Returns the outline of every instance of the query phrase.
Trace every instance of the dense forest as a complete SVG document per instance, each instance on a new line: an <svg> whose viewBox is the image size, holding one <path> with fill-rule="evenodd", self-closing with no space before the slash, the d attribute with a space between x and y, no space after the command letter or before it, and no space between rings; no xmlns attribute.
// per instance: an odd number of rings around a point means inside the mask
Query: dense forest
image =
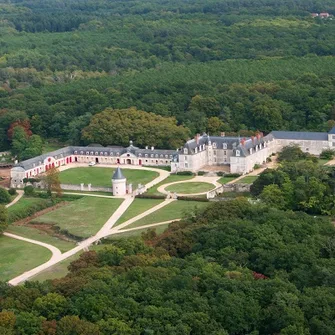
<svg viewBox="0 0 335 335"><path fill-rule="evenodd" d="M332 335L335 331L335 295L334 286L335 271L334 252L335 230L329 219L310 216L303 213L286 212L259 204L253 205L243 198L238 200L214 203L195 217L173 224L163 235L157 236L151 231L144 236L145 243L140 239L122 239L107 245L102 251L85 253L70 265L70 273L64 278L42 283L28 282L24 286L10 287L4 284L0 285L0 334L49 335L159 334L266 335L274 334L291 335Z"/></svg>
<svg viewBox="0 0 335 335"><path fill-rule="evenodd" d="M276 129L326 131L334 124L335 20L310 17L312 12L324 12L335 13L335 6L332 0L304 1L268 0L264 1L238 0L185 1L169 0L124 1L54 0L39 1L25 0L0 0L0 117L1 149L10 148L12 140L7 134L13 123L29 122L29 132L44 138L55 138L63 142L78 144L86 142L81 132L90 122L93 116L107 108L124 109L132 107L166 117L174 117L176 125L187 127L190 134L211 129L212 117L219 118L220 124L214 132L224 131L259 130L266 132Z"/></svg>

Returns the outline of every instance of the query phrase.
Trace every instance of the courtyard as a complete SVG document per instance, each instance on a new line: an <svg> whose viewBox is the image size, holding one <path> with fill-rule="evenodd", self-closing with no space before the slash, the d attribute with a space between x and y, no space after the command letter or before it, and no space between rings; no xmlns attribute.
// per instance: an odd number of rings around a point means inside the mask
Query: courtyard
<svg viewBox="0 0 335 335"><path fill-rule="evenodd" d="M11 223L7 231L7 235L3 237L3 246L4 252L10 251L12 255L0 268L0 276L10 279L10 283L14 285L28 279L36 280L52 279L66 274L69 263L79 257L80 253L90 248L95 249L101 247L93 245L103 238L109 240L139 236L148 229L155 229L158 234L168 228L169 223L193 216L207 207L209 203L205 201L206 193L219 185L220 177L210 177L186 175L171 175L165 171L161 172L157 170L128 168L123 167L122 171L127 179L127 183L133 183L135 189L138 183L145 185L148 189L145 196L159 196L159 199L141 198L135 198L131 195L115 198L110 193L96 192L85 194L78 192L64 193L64 199L55 205L37 195L33 197L24 196L9 209L11 217ZM68 184L90 183L94 186L110 187L114 168L108 167L85 167L81 166L60 171L61 182ZM200 197L188 201L171 199L164 199L170 193ZM15 239L15 236L28 240L46 244L48 248ZM31 216L24 218L24 213L36 213ZM38 257L27 257L38 252Z"/></svg>
<svg viewBox="0 0 335 335"><path fill-rule="evenodd" d="M62 184L74 184L78 185L82 183L87 184L92 184L92 186L103 187L111 187L111 179L114 173L115 168L103 167L93 166L95 167L80 167L72 168L65 170L60 173L60 180ZM127 168L121 170L127 179L127 184L133 184L134 188L139 184L144 185L152 181L160 175L154 171L135 169L125 169Z"/></svg>

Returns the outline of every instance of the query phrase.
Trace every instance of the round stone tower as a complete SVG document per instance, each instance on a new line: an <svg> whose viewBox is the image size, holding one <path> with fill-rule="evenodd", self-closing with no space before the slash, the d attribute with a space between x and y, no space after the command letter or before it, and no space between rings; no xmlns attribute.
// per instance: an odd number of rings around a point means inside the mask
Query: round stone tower
<svg viewBox="0 0 335 335"><path fill-rule="evenodd" d="M126 195L126 179L123 174L119 166L114 173L112 179L112 183L113 195L117 196L117 195L121 196Z"/></svg>

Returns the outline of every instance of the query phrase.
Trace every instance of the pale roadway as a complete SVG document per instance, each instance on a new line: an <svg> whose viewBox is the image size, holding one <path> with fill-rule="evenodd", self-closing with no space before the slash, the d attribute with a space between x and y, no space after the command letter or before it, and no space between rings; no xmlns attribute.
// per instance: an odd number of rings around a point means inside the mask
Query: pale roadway
<svg viewBox="0 0 335 335"><path fill-rule="evenodd" d="M72 256L82 250L87 249L90 245L104 237L113 234L111 229L116 222L129 207L134 200L132 196L128 195L122 203L95 236L93 236L81 242L74 248L62 254L59 254L60 250L52 246L38 241L30 240L31 243L42 245L48 248L53 254L50 260L45 263L10 280L8 284L17 285L28 280L48 268ZM147 188L151 187L165 179L170 173L164 170L147 168L136 166L127 166L127 168L140 169L155 171L159 173L159 176L151 182L146 185ZM124 223L118 227L114 228L114 232L126 226L126 223L130 224L139 219L170 203L172 200L168 201L165 201L161 204L155 207ZM85 164L73 164L76 165L71 167L88 166ZM13 238L18 238L19 236L11 234L6 235ZM117 167L115 166L98 164L102 167ZM11 205L18 200L15 199ZM23 239L28 242L29 239ZM70 168L70 166L66 167Z"/></svg>
<svg viewBox="0 0 335 335"><path fill-rule="evenodd" d="M221 178L219 177L211 177L199 176L195 176L194 178L181 181L178 181L165 184L157 188L158 192L165 194L168 194L169 192L170 191L166 191L165 188L171 185L177 184L188 183L197 182L201 182L213 184L213 189L222 185L216 181ZM207 190L206 192L194 193L183 194L179 192L176 192L179 196L194 196L206 194L209 192ZM171 193L175 193L174 192L170 192Z"/></svg>

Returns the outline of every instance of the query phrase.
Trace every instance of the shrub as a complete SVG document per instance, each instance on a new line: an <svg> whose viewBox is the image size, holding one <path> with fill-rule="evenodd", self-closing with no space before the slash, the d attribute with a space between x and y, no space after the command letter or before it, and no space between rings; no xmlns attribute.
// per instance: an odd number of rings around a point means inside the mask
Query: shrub
<svg viewBox="0 0 335 335"><path fill-rule="evenodd" d="M9 193L6 189L2 188L0 188L0 203L2 204L6 204L10 202L11 200L10 194Z"/></svg>
<svg viewBox="0 0 335 335"><path fill-rule="evenodd" d="M200 176L202 176L207 173L204 171L198 171L197 175Z"/></svg>
<svg viewBox="0 0 335 335"><path fill-rule="evenodd" d="M226 174L222 171L218 171L220 172L217 172L217 176L221 176L220 177L225 175Z"/></svg>
<svg viewBox="0 0 335 335"><path fill-rule="evenodd" d="M229 173L231 174L226 174L223 176L228 177L237 178L241 176L241 174L235 173Z"/></svg>
<svg viewBox="0 0 335 335"><path fill-rule="evenodd" d="M330 149L326 149L322 151L320 155L320 159L324 159L329 160L333 159L335 156L335 150Z"/></svg>
<svg viewBox="0 0 335 335"><path fill-rule="evenodd" d="M167 197L164 195L154 195L143 194L139 195L136 195L135 198L151 199L164 199Z"/></svg>
<svg viewBox="0 0 335 335"><path fill-rule="evenodd" d="M16 195L17 194L16 189L12 188L11 187L8 191L9 194L12 195Z"/></svg>
<svg viewBox="0 0 335 335"><path fill-rule="evenodd" d="M272 162L272 160L269 156L266 160L267 163Z"/></svg>
<svg viewBox="0 0 335 335"><path fill-rule="evenodd" d="M193 172L189 171L179 171L181 172L177 172L176 175L192 176L195 174Z"/></svg>
<svg viewBox="0 0 335 335"><path fill-rule="evenodd" d="M209 202L209 199L205 198L198 197L186 196L178 196L178 200L185 201L192 201L205 202Z"/></svg>
<svg viewBox="0 0 335 335"><path fill-rule="evenodd" d="M24 187L24 191L25 195L30 196L35 194L35 191L33 186L31 185L26 186Z"/></svg>
<svg viewBox="0 0 335 335"><path fill-rule="evenodd" d="M261 165L259 164L255 164L253 168L256 169L262 168L261 167Z"/></svg>

